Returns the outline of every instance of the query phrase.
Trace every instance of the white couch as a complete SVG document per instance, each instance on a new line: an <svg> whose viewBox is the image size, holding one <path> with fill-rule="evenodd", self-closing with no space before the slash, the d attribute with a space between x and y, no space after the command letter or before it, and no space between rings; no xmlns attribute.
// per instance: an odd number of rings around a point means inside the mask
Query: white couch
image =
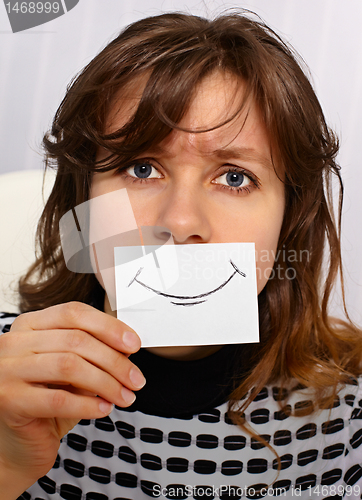
<svg viewBox="0 0 362 500"><path fill-rule="evenodd" d="M16 287L18 278L22 275L34 260L34 255L35 246L34 241L37 222L44 206L45 201L49 195L54 182L55 176L54 172L50 170L46 173L43 192L43 170L24 170L0 175L0 307L0 311L9 312L18 312Z"/></svg>

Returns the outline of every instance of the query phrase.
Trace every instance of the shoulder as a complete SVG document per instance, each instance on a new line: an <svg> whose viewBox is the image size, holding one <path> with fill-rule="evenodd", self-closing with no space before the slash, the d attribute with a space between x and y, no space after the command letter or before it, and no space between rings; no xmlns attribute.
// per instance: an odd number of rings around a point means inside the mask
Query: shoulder
<svg viewBox="0 0 362 500"><path fill-rule="evenodd" d="M12 313L0 312L0 335L9 331L13 322L13 321L20 315L16 313Z"/></svg>

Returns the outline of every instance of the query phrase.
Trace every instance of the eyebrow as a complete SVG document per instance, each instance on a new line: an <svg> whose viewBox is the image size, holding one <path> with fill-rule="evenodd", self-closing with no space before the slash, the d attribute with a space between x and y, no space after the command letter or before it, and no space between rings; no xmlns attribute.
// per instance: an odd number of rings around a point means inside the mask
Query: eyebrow
<svg viewBox="0 0 362 500"><path fill-rule="evenodd" d="M216 149L207 154L223 160L241 159L242 160L260 164L263 167L274 170L274 166L272 160L267 158L259 153L254 149L250 148L238 147L228 147L224 148ZM171 155L163 148L159 145L156 145L150 150L150 154L161 154L167 157L171 157Z"/></svg>
<svg viewBox="0 0 362 500"><path fill-rule="evenodd" d="M245 148L236 147L232 148L223 148L214 150L211 154L219 158L224 160L237 159L241 159L247 161L255 162L260 164L266 168L270 169L274 169L274 166L271 160L260 154L255 150L251 148Z"/></svg>

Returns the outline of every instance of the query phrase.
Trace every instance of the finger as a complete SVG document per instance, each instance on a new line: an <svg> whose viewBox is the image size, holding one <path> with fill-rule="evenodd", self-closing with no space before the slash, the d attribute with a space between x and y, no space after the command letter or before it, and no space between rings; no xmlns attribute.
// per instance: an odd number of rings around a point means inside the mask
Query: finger
<svg viewBox="0 0 362 500"><path fill-rule="evenodd" d="M103 342L120 351L131 354L137 351L141 347L141 342L137 334L123 322L86 304L78 302L70 302L65 304L56 305L41 311L31 312L25 313L19 316L12 324L11 331L66 329L77 329L86 331Z"/></svg>
<svg viewBox="0 0 362 500"><path fill-rule="evenodd" d="M30 354L59 353L74 353L111 375L125 386L132 390L138 390L143 387L146 382L140 370L123 354L107 345L83 331L74 329L75 330L54 330L50 331L24 332L20 333L21 341L21 349L23 353ZM18 350L19 341L14 348ZM17 354L15 350L14 356Z"/></svg>
<svg viewBox="0 0 362 500"><path fill-rule="evenodd" d="M24 382L28 384L42 384L45 386L49 384L66 386L68 385L88 391L93 394L97 394L106 400L121 407L128 406L134 401L135 397L134 393L109 374L83 359L83 358L73 353L46 353L23 357L20 364L16 367L8 362L9 367L8 376L12 375L12 378L20 381L20 385Z"/></svg>
<svg viewBox="0 0 362 500"><path fill-rule="evenodd" d="M17 423L20 424L22 419L42 418L83 419L101 418L110 413L113 408L113 404L102 398L89 396L60 389L49 389L44 387L34 386L27 386L25 390L20 389L14 393L12 400L13 402L12 414L21 416Z"/></svg>

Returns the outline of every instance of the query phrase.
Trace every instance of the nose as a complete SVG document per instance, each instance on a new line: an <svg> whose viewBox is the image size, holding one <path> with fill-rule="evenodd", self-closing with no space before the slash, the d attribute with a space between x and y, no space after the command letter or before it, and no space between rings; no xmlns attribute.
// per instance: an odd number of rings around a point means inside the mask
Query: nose
<svg viewBox="0 0 362 500"><path fill-rule="evenodd" d="M205 243L210 241L212 234L211 218L208 209L207 196L203 194L202 190L183 185L175 185L165 192L163 198L160 202L159 207L158 225L166 228L172 233L174 241L179 244L201 243Z"/></svg>

